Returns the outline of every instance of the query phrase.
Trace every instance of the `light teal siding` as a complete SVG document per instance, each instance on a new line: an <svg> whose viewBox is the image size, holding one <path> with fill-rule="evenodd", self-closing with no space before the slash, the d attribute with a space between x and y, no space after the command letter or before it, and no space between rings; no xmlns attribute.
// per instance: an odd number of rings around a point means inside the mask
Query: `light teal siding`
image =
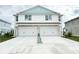
<svg viewBox="0 0 79 59"><path fill-rule="evenodd" d="M56 13L48 9L43 7L37 6L38 7L31 8L20 13L21 14L56 14Z"/></svg>

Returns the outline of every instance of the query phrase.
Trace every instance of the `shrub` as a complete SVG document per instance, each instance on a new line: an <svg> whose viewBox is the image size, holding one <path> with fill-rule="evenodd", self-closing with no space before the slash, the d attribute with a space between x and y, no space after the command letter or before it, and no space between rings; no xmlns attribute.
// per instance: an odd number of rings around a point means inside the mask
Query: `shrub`
<svg viewBox="0 0 79 59"><path fill-rule="evenodd" d="M70 37L72 36L72 32L68 32L67 36Z"/></svg>
<svg viewBox="0 0 79 59"><path fill-rule="evenodd" d="M64 33L64 37L71 37L72 36L72 32L66 32L68 33Z"/></svg>
<svg viewBox="0 0 79 59"><path fill-rule="evenodd" d="M13 35L13 31L9 32L8 32L1 36L8 37L12 37Z"/></svg>
<svg viewBox="0 0 79 59"><path fill-rule="evenodd" d="M2 42L8 40L12 38L14 38L13 35L13 31L9 32L8 32L2 35L0 35L0 42Z"/></svg>
<svg viewBox="0 0 79 59"><path fill-rule="evenodd" d="M4 37L10 37L10 33L8 32L4 34Z"/></svg>

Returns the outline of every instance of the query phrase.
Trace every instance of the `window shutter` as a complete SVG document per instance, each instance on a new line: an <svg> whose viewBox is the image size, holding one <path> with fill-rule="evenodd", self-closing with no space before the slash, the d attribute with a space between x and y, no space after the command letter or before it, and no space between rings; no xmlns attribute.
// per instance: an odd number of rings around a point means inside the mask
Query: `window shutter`
<svg viewBox="0 0 79 59"><path fill-rule="evenodd" d="M31 15L29 15L29 20L31 20Z"/></svg>
<svg viewBox="0 0 79 59"><path fill-rule="evenodd" d="M25 15L25 20L28 19L28 15Z"/></svg>
<svg viewBox="0 0 79 59"><path fill-rule="evenodd" d="M18 21L18 16L16 16L16 21Z"/></svg>
<svg viewBox="0 0 79 59"><path fill-rule="evenodd" d="M45 18L45 20L48 20L48 15L46 15Z"/></svg>

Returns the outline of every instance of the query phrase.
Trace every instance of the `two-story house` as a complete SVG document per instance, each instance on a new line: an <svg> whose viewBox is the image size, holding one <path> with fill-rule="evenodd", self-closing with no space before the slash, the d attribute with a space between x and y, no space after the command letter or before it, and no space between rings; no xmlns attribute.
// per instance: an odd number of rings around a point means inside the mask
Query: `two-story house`
<svg viewBox="0 0 79 59"><path fill-rule="evenodd" d="M11 31L11 23L8 22L1 19L0 20L0 34L4 34Z"/></svg>
<svg viewBox="0 0 79 59"><path fill-rule="evenodd" d="M73 36L79 36L79 17L75 17L77 18L74 18L66 22L65 23L65 28L66 32L71 32Z"/></svg>
<svg viewBox="0 0 79 59"><path fill-rule="evenodd" d="M34 7L33 7L18 13L14 15L16 19L15 24L15 34L13 34L17 37L18 36L22 37L21 36L25 37L30 36L37 36L39 32L40 36L61 36L61 19L60 19L62 15L58 13L48 9L49 8L47 8L40 6L36 6Z"/></svg>

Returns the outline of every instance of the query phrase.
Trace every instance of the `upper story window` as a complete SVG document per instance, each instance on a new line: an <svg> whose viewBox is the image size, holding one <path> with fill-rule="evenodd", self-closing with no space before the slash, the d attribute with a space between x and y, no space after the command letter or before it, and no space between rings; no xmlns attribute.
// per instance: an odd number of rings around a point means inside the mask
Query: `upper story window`
<svg viewBox="0 0 79 59"><path fill-rule="evenodd" d="M48 15L46 15L45 18L45 20L48 20Z"/></svg>
<svg viewBox="0 0 79 59"><path fill-rule="evenodd" d="M18 16L16 16L16 21L18 21Z"/></svg>
<svg viewBox="0 0 79 59"><path fill-rule="evenodd" d="M28 19L28 15L25 15L25 20Z"/></svg>
<svg viewBox="0 0 79 59"><path fill-rule="evenodd" d="M50 15L45 15L45 20L52 20L52 16Z"/></svg>
<svg viewBox="0 0 79 59"><path fill-rule="evenodd" d="M29 15L29 20L31 20L31 15Z"/></svg>
<svg viewBox="0 0 79 59"><path fill-rule="evenodd" d="M26 20L31 20L31 15L25 15L25 20L28 19Z"/></svg>

